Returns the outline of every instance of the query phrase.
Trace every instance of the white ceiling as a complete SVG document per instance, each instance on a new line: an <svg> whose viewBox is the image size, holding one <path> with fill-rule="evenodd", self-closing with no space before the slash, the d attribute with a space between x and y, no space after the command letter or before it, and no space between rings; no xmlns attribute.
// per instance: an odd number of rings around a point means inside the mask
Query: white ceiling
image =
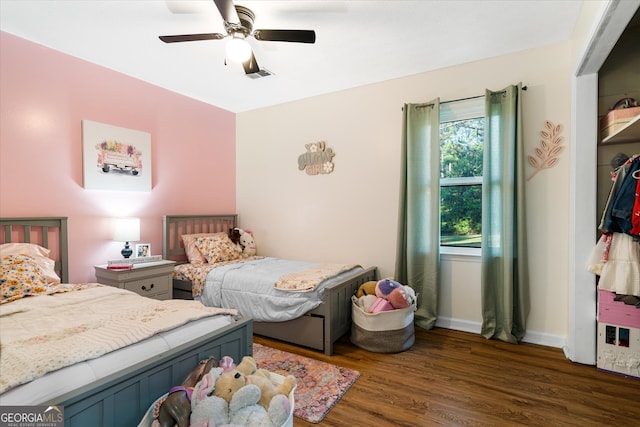
<svg viewBox="0 0 640 427"><path fill-rule="evenodd" d="M259 41L250 39L258 65L274 74L256 80L248 78L238 64L224 65L224 40L214 40L166 44L157 39L159 35L224 32L221 18L213 0L66 0L0 0L0 26L1 30L233 112L240 112L424 72L436 69L569 40L583 0L494 0L352 1L306 0L272 1L236 0L237 4L250 8L256 15L254 29L311 29L316 31L316 44Z"/></svg>

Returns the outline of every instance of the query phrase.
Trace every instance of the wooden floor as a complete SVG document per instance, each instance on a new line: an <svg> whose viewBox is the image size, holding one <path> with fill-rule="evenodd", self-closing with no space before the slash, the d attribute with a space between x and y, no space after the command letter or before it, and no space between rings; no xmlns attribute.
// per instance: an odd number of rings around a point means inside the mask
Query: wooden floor
<svg viewBox="0 0 640 427"><path fill-rule="evenodd" d="M257 336L255 342L360 371L361 376L319 425L294 418L294 426L375 426L554 426L640 426L640 380L599 371L595 367L577 364L566 359L560 349L528 344L514 345L492 340L486 340L478 335L438 328L428 331L416 328L416 344L408 351L396 354L379 354L365 351L353 346L345 336L336 344L333 356Z"/></svg>

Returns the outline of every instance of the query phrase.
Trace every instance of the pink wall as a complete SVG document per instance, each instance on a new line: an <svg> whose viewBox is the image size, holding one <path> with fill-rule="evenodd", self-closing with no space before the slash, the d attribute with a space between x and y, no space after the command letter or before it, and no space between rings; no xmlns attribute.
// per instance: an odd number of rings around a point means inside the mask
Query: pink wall
<svg viewBox="0 0 640 427"><path fill-rule="evenodd" d="M153 254L161 254L162 215L167 214L220 213L235 212L235 114L149 84L133 78L33 43L0 31L0 216L67 216L69 220L70 282L96 281L93 266L120 256L121 243L111 241L111 218L117 216L139 216L141 220L141 241L150 243ZM83 183L81 123L83 119L149 132L152 139L152 192L135 192L84 190Z"/></svg>

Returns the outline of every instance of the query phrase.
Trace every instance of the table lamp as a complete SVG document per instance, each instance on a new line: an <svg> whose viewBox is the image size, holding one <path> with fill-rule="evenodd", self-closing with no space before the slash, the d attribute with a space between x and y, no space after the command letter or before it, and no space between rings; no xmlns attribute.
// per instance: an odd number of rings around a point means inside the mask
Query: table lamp
<svg viewBox="0 0 640 427"><path fill-rule="evenodd" d="M125 242L125 245L121 252L122 256L126 259L130 257L133 253L133 251L129 245L130 241L140 241L140 218L118 218L114 220L114 234L113 241Z"/></svg>

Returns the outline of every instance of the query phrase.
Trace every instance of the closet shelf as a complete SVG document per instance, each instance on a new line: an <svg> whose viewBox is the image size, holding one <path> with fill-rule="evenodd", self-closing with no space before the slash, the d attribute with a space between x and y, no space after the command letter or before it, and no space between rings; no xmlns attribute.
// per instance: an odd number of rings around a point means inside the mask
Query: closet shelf
<svg viewBox="0 0 640 427"><path fill-rule="evenodd" d="M640 115L631 120L623 127L616 132L603 139L601 143L607 145L625 143L636 142L640 142Z"/></svg>

